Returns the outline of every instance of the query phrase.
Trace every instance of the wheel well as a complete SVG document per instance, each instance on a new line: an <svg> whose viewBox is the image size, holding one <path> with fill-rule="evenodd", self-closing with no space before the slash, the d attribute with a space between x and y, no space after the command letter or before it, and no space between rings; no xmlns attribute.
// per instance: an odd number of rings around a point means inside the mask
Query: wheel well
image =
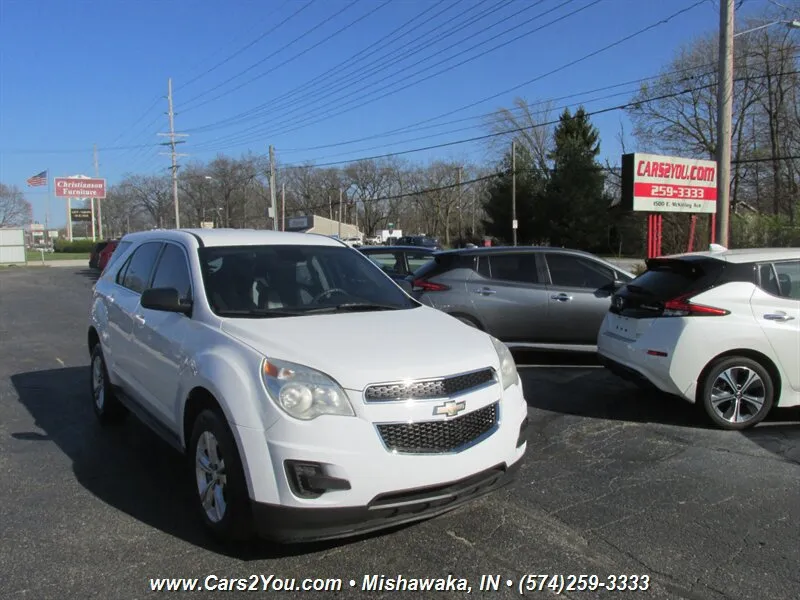
<svg viewBox="0 0 800 600"><path fill-rule="evenodd" d="M222 415L222 410L213 394L204 388L200 387L196 387L190 392L184 409L183 424L184 441L187 445L192 434L192 430L195 420L202 411L207 409L215 411Z"/></svg>
<svg viewBox="0 0 800 600"><path fill-rule="evenodd" d="M93 353L95 346L101 341L98 334L94 327L90 327L88 333L88 343L90 355Z"/></svg>
<svg viewBox="0 0 800 600"><path fill-rule="evenodd" d="M760 352L749 349L736 349L719 354L706 365L698 378L698 383L695 396L696 402L700 402L705 379L715 363L723 359L734 356L740 356L751 359L758 363L767 370L773 381L774 393L773 403L776 404L780 395L782 385L778 368L770 358Z"/></svg>
<svg viewBox="0 0 800 600"><path fill-rule="evenodd" d="M450 312L449 315L458 318L462 318L468 320L476 325L476 327L482 331L484 331L484 328L481 322L474 317L470 315L464 313L458 312Z"/></svg>

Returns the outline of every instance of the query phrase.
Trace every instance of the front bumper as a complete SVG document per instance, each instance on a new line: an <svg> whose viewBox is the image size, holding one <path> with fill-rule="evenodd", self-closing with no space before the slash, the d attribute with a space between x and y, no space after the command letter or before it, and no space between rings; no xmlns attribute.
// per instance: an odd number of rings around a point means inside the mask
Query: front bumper
<svg viewBox="0 0 800 600"><path fill-rule="evenodd" d="M263 503L253 503L253 513L256 530L260 537L280 543L301 543L345 538L374 532L435 517L450 511L509 484L514 480L520 461L508 467L500 465L464 479L443 484L377 496L368 505L359 507L317 508L302 508Z"/></svg>

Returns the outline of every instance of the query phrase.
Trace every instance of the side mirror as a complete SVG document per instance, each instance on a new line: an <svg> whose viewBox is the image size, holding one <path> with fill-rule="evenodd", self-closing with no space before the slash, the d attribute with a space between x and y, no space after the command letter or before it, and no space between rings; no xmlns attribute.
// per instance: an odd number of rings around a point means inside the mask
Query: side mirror
<svg viewBox="0 0 800 600"><path fill-rule="evenodd" d="M191 303L185 303L181 301L179 291L174 288L150 288L143 292L141 298L141 306L146 309L177 313L188 314L191 310Z"/></svg>
<svg viewBox="0 0 800 600"><path fill-rule="evenodd" d="M619 279L615 279L612 285L614 290L616 291L627 285L627 282Z"/></svg>
<svg viewBox="0 0 800 600"><path fill-rule="evenodd" d="M413 291L413 288L410 282L407 279L397 280L398 285L408 294L411 295Z"/></svg>

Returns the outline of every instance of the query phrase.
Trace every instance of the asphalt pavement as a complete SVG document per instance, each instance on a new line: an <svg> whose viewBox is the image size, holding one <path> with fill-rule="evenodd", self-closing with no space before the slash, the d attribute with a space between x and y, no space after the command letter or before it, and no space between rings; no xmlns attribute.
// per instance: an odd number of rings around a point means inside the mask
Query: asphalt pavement
<svg viewBox="0 0 800 600"><path fill-rule="evenodd" d="M67 598L151 598L150 578L224 577L342 578L341 592L293 593L294 597L390 598L398 592L359 591L364 575L467 578L474 597L519 597L519 580L528 575L597 575L602 582L610 575L649 576L647 591L561 591L566 598L791 599L800 598L800 429L796 411L784 411L749 433L708 430L689 404L644 393L588 362L565 368L565 357L519 354L519 361L541 366L521 369L531 420L527 455L514 485L444 516L386 533L343 542L280 548L261 543L225 548L210 542L188 511L189 491L181 458L134 419L117 428L103 429L95 423L90 404L86 333L92 277L81 268L0 270L0 522L0 582L4 598L62 599ZM465 591L409 592L407 597L464 598ZM481 575L499 575L499 591L479 592ZM525 596L554 597L554 591L522 588ZM194 591L192 598L228 597L231 593Z"/></svg>

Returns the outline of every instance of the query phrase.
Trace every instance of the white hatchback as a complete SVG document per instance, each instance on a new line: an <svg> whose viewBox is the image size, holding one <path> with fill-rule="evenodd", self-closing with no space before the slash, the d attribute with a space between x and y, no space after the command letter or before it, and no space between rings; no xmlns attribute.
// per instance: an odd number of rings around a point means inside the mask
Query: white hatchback
<svg viewBox="0 0 800 600"><path fill-rule="evenodd" d="M345 537L441 514L509 482L526 449L527 406L513 357L501 342L411 298L363 254L330 237L313 234L202 229L142 232L123 237L118 255L96 283L88 331L94 411L102 423L116 422L131 411L187 457L197 513L211 532L225 539L242 539L257 533L276 541L295 542Z"/></svg>
<svg viewBox="0 0 800 600"><path fill-rule="evenodd" d="M800 405L800 249L751 249L731 250L717 247L709 251L651 259L647 262L648 270L615 294L598 336L598 351L601 362L614 373L700 405L713 423L724 429L743 429L762 421L773 406L788 407Z"/></svg>

